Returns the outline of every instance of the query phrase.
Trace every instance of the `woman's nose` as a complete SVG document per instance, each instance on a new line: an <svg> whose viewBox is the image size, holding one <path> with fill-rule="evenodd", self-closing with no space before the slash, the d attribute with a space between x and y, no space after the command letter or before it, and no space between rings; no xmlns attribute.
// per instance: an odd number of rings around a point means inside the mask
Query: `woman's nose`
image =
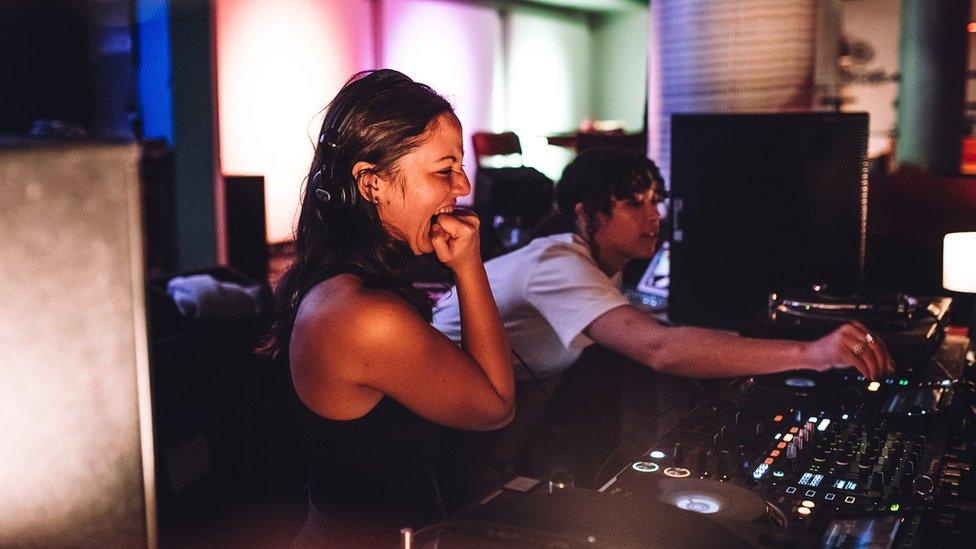
<svg viewBox="0 0 976 549"><path fill-rule="evenodd" d="M462 169L457 177L453 177L454 185L453 192L458 196L465 196L471 193L471 185L466 173Z"/></svg>

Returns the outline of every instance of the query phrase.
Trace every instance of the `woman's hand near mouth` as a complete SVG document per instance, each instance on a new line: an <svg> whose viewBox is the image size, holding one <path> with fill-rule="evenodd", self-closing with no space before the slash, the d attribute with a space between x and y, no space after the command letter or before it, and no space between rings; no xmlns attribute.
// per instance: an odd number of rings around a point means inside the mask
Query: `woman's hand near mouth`
<svg viewBox="0 0 976 549"><path fill-rule="evenodd" d="M456 272L472 266L481 266L479 233L480 221L474 213L463 210L455 210L452 214L439 214L430 229L430 240L438 260Z"/></svg>

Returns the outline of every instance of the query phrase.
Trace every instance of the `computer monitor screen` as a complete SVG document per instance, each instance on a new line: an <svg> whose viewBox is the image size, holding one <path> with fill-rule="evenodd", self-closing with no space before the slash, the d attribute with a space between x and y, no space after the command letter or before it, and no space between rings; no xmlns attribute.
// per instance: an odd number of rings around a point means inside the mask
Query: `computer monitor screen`
<svg viewBox="0 0 976 549"><path fill-rule="evenodd" d="M674 322L735 329L765 309L770 292L804 288L823 283L839 291L859 291L863 282L867 197L866 154L869 117L864 113L790 113L786 114L679 114L672 117L671 203L669 210L674 229L671 241L669 315Z"/></svg>

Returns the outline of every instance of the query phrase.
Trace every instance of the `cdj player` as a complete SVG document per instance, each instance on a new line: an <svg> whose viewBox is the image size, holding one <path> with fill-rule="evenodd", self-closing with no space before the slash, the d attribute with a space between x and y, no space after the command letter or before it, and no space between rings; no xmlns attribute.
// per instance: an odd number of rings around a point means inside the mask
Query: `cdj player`
<svg viewBox="0 0 976 549"><path fill-rule="evenodd" d="M538 493L545 490L500 490L450 521L418 533L416 547L844 547L976 547L976 417L973 413L974 356L965 337L947 336L932 357L900 361L894 375L872 382L850 369L823 373L800 371L734 380L703 399L672 429L596 491L574 490L568 493Z"/></svg>
<svg viewBox="0 0 976 549"><path fill-rule="evenodd" d="M892 356L898 361L905 359L927 359L938 349L944 336L943 322L953 302L950 297L924 297L892 292L867 292L859 294L844 294L832 293L823 285L815 285L809 290L771 293L767 312L759 319L745 324L740 330L741 335L748 337L805 340L813 340L824 335L851 319L859 321L884 340Z"/></svg>

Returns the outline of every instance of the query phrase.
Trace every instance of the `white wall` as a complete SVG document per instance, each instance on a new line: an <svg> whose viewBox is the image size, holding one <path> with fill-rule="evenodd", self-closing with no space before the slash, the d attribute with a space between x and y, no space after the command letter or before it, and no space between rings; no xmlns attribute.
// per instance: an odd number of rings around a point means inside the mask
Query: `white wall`
<svg viewBox="0 0 976 549"><path fill-rule="evenodd" d="M583 118L592 117L591 86L592 79L591 60L592 36L585 15L555 14L549 11L520 8L512 11L510 18L510 36L508 65L507 116L510 128L520 135L525 163L538 169L553 179L557 179L565 165L574 157L571 150L548 146L545 136L558 132L567 132L576 129Z"/></svg>
<svg viewBox="0 0 976 549"><path fill-rule="evenodd" d="M842 3L842 34L849 43L866 42L874 49L875 55L872 61L853 70L861 74L880 71L890 76L899 73L900 0L850 0ZM850 83L841 87L841 96L849 100L843 107L844 111L869 112L869 156L875 156L891 150L891 136L897 121L897 113L894 105L898 92L898 83L891 81L880 83Z"/></svg>
<svg viewBox="0 0 976 549"><path fill-rule="evenodd" d="M593 105L594 117L603 120L619 120L626 131L635 132L642 130L645 124L645 114L648 50L649 17L647 9L634 9L623 12L606 14L594 18L593 31L594 40L593 47Z"/></svg>

